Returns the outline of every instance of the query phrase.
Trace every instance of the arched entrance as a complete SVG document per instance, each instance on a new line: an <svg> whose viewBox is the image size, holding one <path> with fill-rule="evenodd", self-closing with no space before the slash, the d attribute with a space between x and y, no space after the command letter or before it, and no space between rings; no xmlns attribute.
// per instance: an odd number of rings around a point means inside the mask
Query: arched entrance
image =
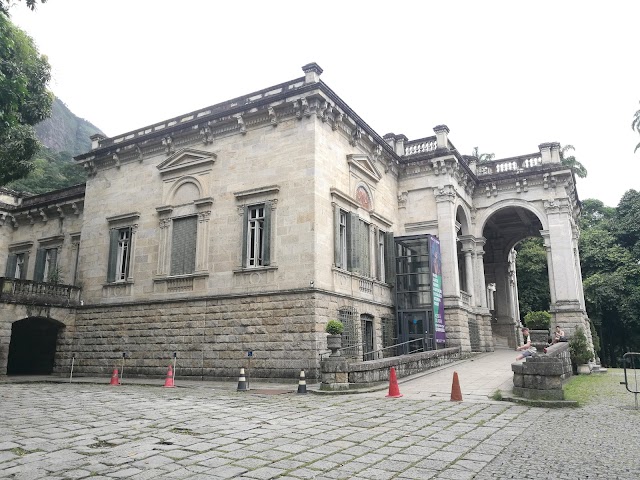
<svg viewBox="0 0 640 480"><path fill-rule="evenodd" d="M541 237L541 232L544 228L541 221L533 210L522 206L511 205L500 208L495 211L487 218L481 235L486 239L484 261L486 283L495 285L494 301L489 302L492 307L492 331L496 345L502 344L514 348L518 342L518 332L517 327L520 322L515 246L524 239L530 237Z"/></svg>
<svg viewBox="0 0 640 480"><path fill-rule="evenodd" d="M53 370L57 339L63 324L51 319L36 317L30 317L13 323L11 333L7 367L7 375L34 375L51 374Z"/></svg>

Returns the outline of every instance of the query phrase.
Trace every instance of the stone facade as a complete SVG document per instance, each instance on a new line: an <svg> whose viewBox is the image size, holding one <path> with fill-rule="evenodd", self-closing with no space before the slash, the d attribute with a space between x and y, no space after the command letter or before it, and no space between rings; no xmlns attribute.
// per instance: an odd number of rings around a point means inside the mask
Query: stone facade
<svg viewBox="0 0 640 480"><path fill-rule="evenodd" d="M56 258L47 256L59 276L38 279L43 282L69 283L81 289L82 304L72 308L73 320L63 322L66 341L57 345L55 370L62 373L75 353L78 375L108 374L125 353L127 370L131 375L162 376L175 351L181 375L206 378L236 376L251 350L254 376L295 378L303 367L310 378L318 378L320 357L326 350L324 325L347 309L354 316L353 342L357 348L378 350L390 343L382 324L396 314L392 237L436 234L441 243L447 345L464 351L492 351L497 334L512 343L517 340L517 297L510 253L517 241L532 234L543 235L549 246L555 320L584 325L584 306L577 259L575 219L578 210L571 172L559 164L556 144L541 145L540 153L476 165L475 159L461 155L450 142L446 125L434 127L435 136L410 141L403 135L379 135L318 78L323 71L315 64L305 65L303 77L112 138L92 137L92 150L75 158L89 173L86 185L34 197L21 197L10 191L0 192L0 242L6 277L16 276L16 254L29 253L24 280L36 280L46 258L37 251L56 249ZM0 345L8 345L12 323L23 319L6 313L2 317ZM495 284L495 301L486 288Z"/></svg>

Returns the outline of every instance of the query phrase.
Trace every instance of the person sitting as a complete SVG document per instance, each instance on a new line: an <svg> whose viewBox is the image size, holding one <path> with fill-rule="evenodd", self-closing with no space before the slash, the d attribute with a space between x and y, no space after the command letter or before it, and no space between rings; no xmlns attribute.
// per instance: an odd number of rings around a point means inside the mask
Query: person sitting
<svg viewBox="0 0 640 480"><path fill-rule="evenodd" d="M516 348L516 351L521 351L522 353L516 357L516 361L522 360L524 358L532 356L538 350L531 343L531 338L529 334L529 330L526 326L522 330L524 344Z"/></svg>
<svg viewBox="0 0 640 480"><path fill-rule="evenodd" d="M568 340L564 332L559 325L556 325L555 330L555 335L552 344L555 344L559 342L567 342Z"/></svg>

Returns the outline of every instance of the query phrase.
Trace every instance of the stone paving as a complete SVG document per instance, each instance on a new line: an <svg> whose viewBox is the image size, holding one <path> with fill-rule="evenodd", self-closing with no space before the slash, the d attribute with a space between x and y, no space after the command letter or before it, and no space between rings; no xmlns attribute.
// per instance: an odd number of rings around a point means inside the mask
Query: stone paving
<svg viewBox="0 0 640 480"><path fill-rule="evenodd" d="M202 386L171 389L140 385L109 386L88 384L20 384L0 383L0 478L25 479L207 479L230 478L265 479L487 479L492 478L547 479L640 479L640 412L633 410L633 395L619 397L618 404L599 404L582 408L552 410L491 401L453 402L441 399L384 398L385 391L376 396L348 395L330 396L285 394L266 395Z"/></svg>

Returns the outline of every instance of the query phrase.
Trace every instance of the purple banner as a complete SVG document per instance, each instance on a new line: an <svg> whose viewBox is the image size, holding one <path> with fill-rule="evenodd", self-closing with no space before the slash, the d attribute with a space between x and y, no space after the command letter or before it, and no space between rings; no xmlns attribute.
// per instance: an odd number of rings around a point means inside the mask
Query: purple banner
<svg viewBox="0 0 640 480"><path fill-rule="evenodd" d="M434 236L429 236L429 248L432 282L432 297L434 318L435 330L435 341L440 344L444 344L446 340L443 297L442 286L442 269L440 245L439 239Z"/></svg>

